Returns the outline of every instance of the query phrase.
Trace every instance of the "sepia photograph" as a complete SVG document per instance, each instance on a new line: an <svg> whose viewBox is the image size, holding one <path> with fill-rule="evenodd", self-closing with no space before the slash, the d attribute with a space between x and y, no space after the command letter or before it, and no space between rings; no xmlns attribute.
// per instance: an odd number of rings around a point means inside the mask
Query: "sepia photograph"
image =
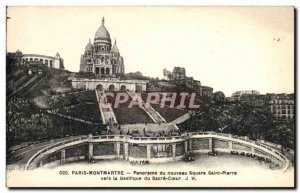
<svg viewBox="0 0 300 193"><path fill-rule="evenodd" d="M295 188L296 114L295 95L295 8L291 6L246 6L236 7L220 6L216 7L192 6L88 6L6 6L6 182L7 188L56 188L60 187L75 188Z"/></svg>

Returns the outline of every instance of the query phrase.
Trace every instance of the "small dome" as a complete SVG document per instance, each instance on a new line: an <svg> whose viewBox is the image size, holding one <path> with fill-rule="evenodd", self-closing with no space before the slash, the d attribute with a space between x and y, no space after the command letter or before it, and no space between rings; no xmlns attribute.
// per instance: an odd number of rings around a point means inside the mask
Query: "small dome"
<svg viewBox="0 0 300 193"><path fill-rule="evenodd" d="M111 52L115 53L119 53L119 50L116 43L116 39L115 42L111 50Z"/></svg>
<svg viewBox="0 0 300 193"><path fill-rule="evenodd" d="M102 24L97 30L95 34L95 39L98 38L104 39L108 39L110 42L111 38L110 40L110 35L107 29L105 28L104 23L104 17L102 20Z"/></svg>
<svg viewBox="0 0 300 193"><path fill-rule="evenodd" d="M85 49L91 51L93 50L93 45L91 43L91 39L89 39L89 43L87 44Z"/></svg>

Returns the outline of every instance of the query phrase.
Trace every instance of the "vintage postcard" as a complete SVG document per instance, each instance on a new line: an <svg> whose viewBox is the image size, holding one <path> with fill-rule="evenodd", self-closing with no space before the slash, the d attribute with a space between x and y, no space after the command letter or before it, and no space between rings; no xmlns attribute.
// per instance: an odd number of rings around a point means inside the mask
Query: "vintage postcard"
<svg viewBox="0 0 300 193"><path fill-rule="evenodd" d="M6 187L109 187L114 188L129 187L133 188L162 187L168 188L239 187L293 188L295 184L295 144L294 35L294 7L166 7L61 7L7 6L6 20Z"/></svg>

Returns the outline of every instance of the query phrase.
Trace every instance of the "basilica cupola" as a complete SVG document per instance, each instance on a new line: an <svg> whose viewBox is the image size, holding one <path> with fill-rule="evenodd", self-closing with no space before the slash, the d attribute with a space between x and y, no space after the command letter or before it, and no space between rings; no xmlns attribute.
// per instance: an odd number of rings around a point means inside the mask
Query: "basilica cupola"
<svg viewBox="0 0 300 193"><path fill-rule="evenodd" d="M101 52L109 52L111 48L111 40L110 35L108 31L105 26L105 21L103 16L102 21L102 23L100 27L97 30L95 34L94 43L94 45L96 53Z"/></svg>
<svg viewBox="0 0 300 193"><path fill-rule="evenodd" d="M86 46L85 50L88 51L93 51L93 45L91 43L91 39L89 39L89 42Z"/></svg>
<svg viewBox="0 0 300 193"><path fill-rule="evenodd" d="M93 46L91 42L91 39L89 39L89 43L86 45L85 50L85 56L88 57L92 57L94 47Z"/></svg>

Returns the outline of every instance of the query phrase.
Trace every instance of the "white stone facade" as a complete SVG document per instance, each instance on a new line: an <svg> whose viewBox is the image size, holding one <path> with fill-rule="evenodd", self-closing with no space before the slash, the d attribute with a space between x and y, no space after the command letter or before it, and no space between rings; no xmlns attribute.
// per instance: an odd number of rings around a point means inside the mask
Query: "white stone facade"
<svg viewBox="0 0 300 193"><path fill-rule="evenodd" d="M55 57L43 55L35 54L24 54L22 57L22 64L31 63L41 63L48 67L49 68L61 69L64 70L64 63L63 58L61 58L58 52L57 53L55 56Z"/></svg>
<svg viewBox="0 0 300 193"><path fill-rule="evenodd" d="M93 73L100 77L118 77L124 74L124 64L123 57L121 56L115 39L114 45L112 47L110 35L108 31L104 25L104 17L102 20L102 24L95 33L95 36L93 44L92 44L90 39L88 44L87 44L83 55L81 55L80 66L80 72L88 72Z"/></svg>

